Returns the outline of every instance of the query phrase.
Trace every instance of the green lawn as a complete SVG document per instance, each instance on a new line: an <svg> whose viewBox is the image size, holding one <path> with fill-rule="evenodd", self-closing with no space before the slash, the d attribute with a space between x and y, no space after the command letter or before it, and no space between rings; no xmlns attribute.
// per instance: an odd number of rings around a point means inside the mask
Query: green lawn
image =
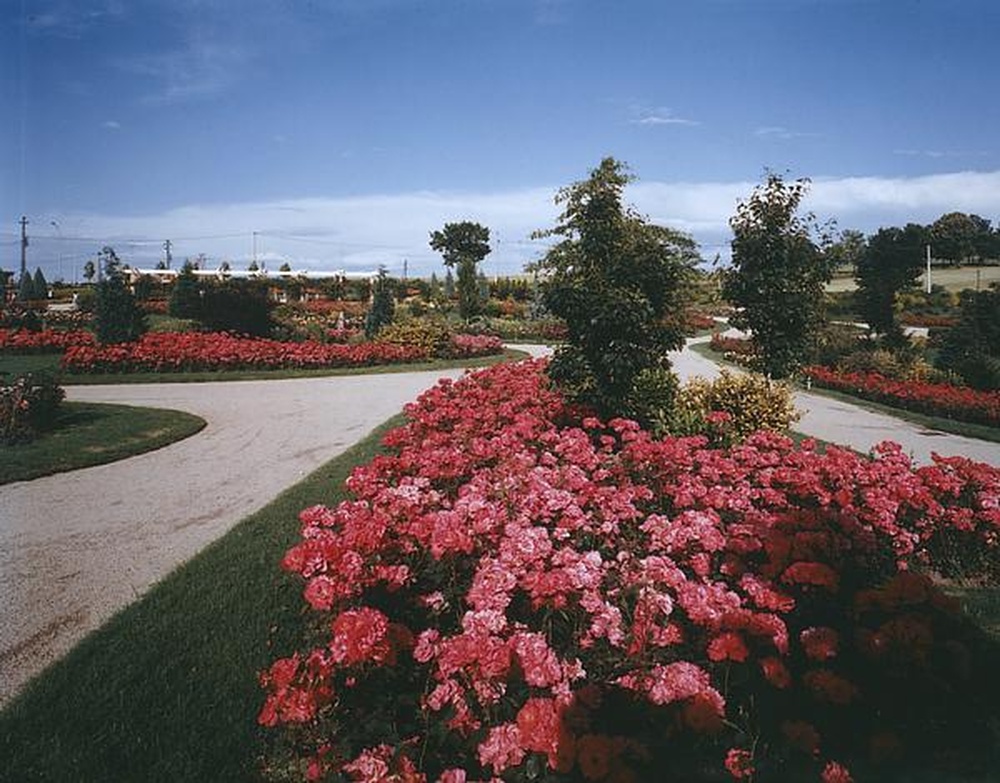
<svg viewBox="0 0 1000 783"><path fill-rule="evenodd" d="M120 405L62 402L54 425L32 442L0 448L0 485L114 461L166 446L200 431L207 422L187 412Z"/></svg>
<svg viewBox="0 0 1000 783"><path fill-rule="evenodd" d="M261 370L237 370L213 372L66 374L59 373L59 354L29 355L0 355L0 373L7 373L11 376L30 371L35 372L45 370L58 374L60 385L136 384L147 383L180 383L278 379L442 370L452 368L472 368L488 366L499 361L515 361L528 357L526 352L511 349L497 355L458 360L439 359L416 363L380 365L365 367L342 368Z"/></svg>
<svg viewBox="0 0 1000 783"><path fill-rule="evenodd" d="M38 677L0 715L0 781L120 782L129 781L255 781L262 736L254 720L263 700L255 675L275 658L290 654L300 639L303 604L300 581L278 570L282 554L297 539L299 510L317 503L335 504L343 497L342 483L354 465L367 462L378 452L382 433L401 422L398 416L340 457L329 462L178 569Z"/></svg>
<svg viewBox="0 0 1000 783"><path fill-rule="evenodd" d="M985 266L981 267L966 266L953 268L932 268L931 275L931 282L935 285L940 285L950 291L957 292L966 289L975 289L978 285L981 289L985 289L993 282L1000 282L1000 266ZM850 276L837 276L825 287L828 292L851 291L857 288L855 279ZM917 284L921 289L924 284L924 278L922 273Z"/></svg>

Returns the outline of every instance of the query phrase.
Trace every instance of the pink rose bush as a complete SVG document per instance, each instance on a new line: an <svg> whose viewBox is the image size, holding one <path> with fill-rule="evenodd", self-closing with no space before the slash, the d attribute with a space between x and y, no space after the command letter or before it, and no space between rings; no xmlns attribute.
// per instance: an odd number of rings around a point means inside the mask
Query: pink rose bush
<svg viewBox="0 0 1000 783"><path fill-rule="evenodd" d="M334 508L316 506L301 512L301 540L286 553L281 567L303 579L309 630L304 649L277 660L260 677L265 696L258 723L277 728L268 768L279 779L373 781L694 780L887 780L901 766L986 769L998 747L989 727L1000 714L988 683L996 651L925 574L957 566L995 574L1000 523L1000 470L954 457L915 470L897 445L885 444L870 459L832 446L823 453L774 434L758 434L732 449L710 449L704 437L655 439L630 420L601 421L567 405L548 385L542 362L494 367L435 387L407 408L408 423L386 436L387 453L356 469L347 482L353 497Z"/></svg>
<svg viewBox="0 0 1000 783"><path fill-rule="evenodd" d="M73 346L96 346L96 340L92 332L81 330L61 330L45 329L38 331L32 331L25 329L0 329L0 352L21 354L36 353L52 353L62 351Z"/></svg>
<svg viewBox="0 0 1000 783"><path fill-rule="evenodd" d="M73 373L103 373L213 371L246 369L321 368L358 367L420 361L432 358L429 352L418 347L372 342L345 345L312 341L292 342L244 337L221 333L175 333L166 332L145 334L136 342L104 346L80 345L67 348L62 360L62 368ZM476 356L497 353L503 348L498 341L471 338L457 346L457 356Z"/></svg>

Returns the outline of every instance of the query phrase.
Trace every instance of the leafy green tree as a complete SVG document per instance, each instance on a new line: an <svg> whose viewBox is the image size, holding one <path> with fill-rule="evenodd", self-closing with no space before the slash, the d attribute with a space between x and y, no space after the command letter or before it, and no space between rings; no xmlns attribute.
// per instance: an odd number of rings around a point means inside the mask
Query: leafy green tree
<svg viewBox="0 0 1000 783"><path fill-rule="evenodd" d="M990 255L994 244L994 240L989 221L977 215L958 212L953 212L941 216L930 227L928 239L932 245L933 254L936 258L947 259L955 265Z"/></svg>
<svg viewBox="0 0 1000 783"><path fill-rule="evenodd" d="M481 307L477 277L477 266L490 252L488 228L470 220L456 223L447 223L441 231L431 232L430 247L441 253L446 267L457 269L457 285L459 312L462 319L468 319L480 313Z"/></svg>
<svg viewBox="0 0 1000 783"><path fill-rule="evenodd" d="M1000 288L995 284L991 289L981 291L965 290L961 296L961 313L959 321L955 326L945 332L943 343L935 363L939 368L959 373L971 387L986 390L1000 390Z"/></svg>
<svg viewBox="0 0 1000 783"><path fill-rule="evenodd" d="M456 292L455 281L451 269L446 270L444 285L444 296L447 302L455 298Z"/></svg>
<svg viewBox="0 0 1000 783"><path fill-rule="evenodd" d="M88 259L83 267L83 276L88 283L92 281L96 273L97 269L94 260Z"/></svg>
<svg viewBox="0 0 1000 783"><path fill-rule="evenodd" d="M666 353L683 345L683 330L680 315L687 280L698 257L693 239L681 233L651 224L622 202L623 189L631 179L623 163L606 157L588 178L560 190L554 201L564 209L554 228L534 234L535 238L556 237L560 239L534 267L544 277L543 294L546 307L568 325L567 343L556 352L548 373L570 398L594 408L601 416L630 416L649 426L669 418L677 383Z"/></svg>
<svg viewBox="0 0 1000 783"><path fill-rule="evenodd" d="M380 267L377 277L372 285L372 303L365 320L365 335L370 339L374 338L383 327L391 323L395 313L395 303L393 295L393 283L388 277L384 267Z"/></svg>
<svg viewBox="0 0 1000 783"><path fill-rule="evenodd" d="M35 290L33 277L26 271L20 278L17 297L20 302L27 302L35 299Z"/></svg>
<svg viewBox="0 0 1000 783"><path fill-rule="evenodd" d="M847 229L840 233L839 238L831 243L826 250L826 254L833 271L840 269L848 269L853 273L856 269L865 251L867 242L865 234L857 230Z"/></svg>
<svg viewBox="0 0 1000 783"><path fill-rule="evenodd" d="M281 264L279 268L279 272L291 272L292 268L290 264L286 261Z"/></svg>
<svg viewBox="0 0 1000 783"><path fill-rule="evenodd" d="M48 295L48 283L40 267L37 267L33 278L34 297L38 299L45 299Z"/></svg>
<svg viewBox="0 0 1000 783"><path fill-rule="evenodd" d="M808 179L786 183L780 175L769 173L764 183L756 187L747 201L739 203L730 223L734 236L732 243L732 265L723 275L723 295L738 309L731 319L734 326L750 331L762 355L762 370L776 378L785 378L805 361L823 322L823 292L833 272L822 248L829 244L829 237L818 227L812 214L798 215L799 206L807 190Z"/></svg>
<svg viewBox="0 0 1000 783"><path fill-rule="evenodd" d="M104 277L97 285L95 308L95 318L97 338L103 344L129 342L138 339L146 330L145 316L127 285L121 263L112 247L105 246L99 255L99 263L103 264Z"/></svg>
<svg viewBox="0 0 1000 783"><path fill-rule="evenodd" d="M199 319L201 315L201 292L199 283L190 260L186 260L173 284L168 303L168 313L175 318L192 319Z"/></svg>
<svg viewBox="0 0 1000 783"><path fill-rule="evenodd" d="M868 240L866 249L857 266L858 302L860 313L873 333L884 335L890 343L902 343L903 333L897 321L896 304L897 294L915 284L923 267L923 250L926 240L926 230L922 226L910 223L901 229L896 227L882 228Z"/></svg>

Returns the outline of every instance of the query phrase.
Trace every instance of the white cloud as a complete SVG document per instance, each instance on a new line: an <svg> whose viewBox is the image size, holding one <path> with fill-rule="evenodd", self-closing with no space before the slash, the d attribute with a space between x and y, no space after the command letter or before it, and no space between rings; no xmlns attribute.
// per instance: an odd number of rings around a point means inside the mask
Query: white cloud
<svg viewBox="0 0 1000 783"><path fill-rule="evenodd" d="M193 35L180 47L169 51L118 61L118 66L124 70L148 78L150 84L143 98L143 102L153 104L166 104L213 96L223 91L236 81L242 68L250 57L242 45L206 40L197 35Z"/></svg>
<svg viewBox="0 0 1000 783"><path fill-rule="evenodd" d="M628 121L632 124L644 126L662 126L666 125L683 126L697 126L702 124L698 121L677 116L670 108L651 108L640 106L632 106L631 111L633 117Z"/></svg>
<svg viewBox="0 0 1000 783"><path fill-rule="evenodd" d="M989 153L983 150L974 151L966 150L949 150L905 149L894 149L893 154L902 156L917 157L925 157L934 159L968 157L988 157Z"/></svg>
<svg viewBox="0 0 1000 783"><path fill-rule="evenodd" d="M122 128L121 123L112 119L110 119L103 122L102 125L103 128L111 130L118 130Z"/></svg>
<svg viewBox="0 0 1000 783"><path fill-rule="evenodd" d="M782 126L764 126L756 129L753 134L758 137L767 139L790 140L800 138L809 138L818 136L820 134L809 132L794 131Z"/></svg>
<svg viewBox="0 0 1000 783"><path fill-rule="evenodd" d="M250 261L252 232L258 232L257 253L306 268L371 270L382 264L398 275L406 258L412 275L440 269L440 257L427 246L429 232L448 222L469 219L491 227L494 251L484 265L486 273L514 274L545 251L546 242L528 240L531 230L553 226L558 210L552 202L557 186L488 193L419 192L349 198L309 198L247 203L187 205L157 215L129 216L82 214L60 216L61 225L78 225L82 234L95 238L81 252L92 252L105 242L114 245L131 264L156 263L163 239L173 239L175 259L206 253L213 263L227 258L238 269ZM1000 171L990 172L963 172L907 178L856 177L815 179L803 205L823 220L835 218L840 227L872 232L885 225L901 225L911 221L928 223L948 211L974 212L990 219L1000 218ZM676 183L643 181L630 186L625 197L653 221L689 232L701 243L704 257L728 256L729 222L737 203L750 195L755 182Z"/></svg>

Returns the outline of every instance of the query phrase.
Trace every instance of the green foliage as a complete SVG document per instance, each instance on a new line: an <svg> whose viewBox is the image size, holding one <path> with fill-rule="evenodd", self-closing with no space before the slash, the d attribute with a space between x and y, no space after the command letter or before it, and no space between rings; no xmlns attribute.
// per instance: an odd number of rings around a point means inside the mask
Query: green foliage
<svg viewBox="0 0 1000 783"><path fill-rule="evenodd" d="M446 272L444 283L444 295L446 300L452 300L456 295L455 279L450 268Z"/></svg>
<svg viewBox="0 0 1000 783"><path fill-rule="evenodd" d="M436 357L447 355L450 351L453 332L443 319L427 318L418 318L404 321L388 325L379 332L378 341L419 348Z"/></svg>
<svg viewBox="0 0 1000 783"><path fill-rule="evenodd" d="M94 277L97 270L95 263L93 260L88 259L83 266L83 276L89 283Z"/></svg>
<svg viewBox="0 0 1000 783"><path fill-rule="evenodd" d="M977 215L953 212L942 216L929 227L929 238L932 244L935 257L949 260L956 265L969 260L992 256L996 251L996 237L991 230L990 221Z"/></svg>
<svg viewBox="0 0 1000 783"><path fill-rule="evenodd" d="M754 432L764 430L783 433L800 417L794 406L792 389L786 384L772 381L759 374L733 373L723 370L718 378L712 381L697 377L685 384L677 394L672 421L668 427L675 434L691 435L708 433L717 435L726 445L743 440Z"/></svg>
<svg viewBox="0 0 1000 783"><path fill-rule="evenodd" d="M96 293L92 287L85 287L76 292L76 304L79 311L85 313L93 313L96 308Z"/></svg>
<svg viewBox="0 0 1000 783"><path fill-rule="evenodd" d="M898 323L896 302L898 293L916 284L924 262L924 248L927 238L925 228L911 223L902 228L883 228L871 237L857 265L856 276L858 287L857 299L861 316L869 326L872 332L884 335L893 343L899 343L904 336Z"/></svg>
<svg viewBox="0 0 1000 783"><path fill-rule="evenodd" d="M732 266L724 274L723 294L738 310L730 320L734 326L751 332L761 351L762 370L775 378L784 378L796 370L809 356L815 336L823 321L822 307L824 287L831 277L830 262L821 248L829 244L829 238L817 224L812 214L797 215L800 203L806 192L808 179L786 183L780 175L770 173L764 184L756 187L748 200L740 203L730 222L734 235L732 243Z"/></svg>
<svg viewBox="0 0 1000 783"><path fill-rule="evenodd" d="M468 220L456 223L446 223L443 230L431 232L430 247L442 254L445 265L450 268L457 268L457 290L460 316L467 320L479 314L482 306L477 275L477 265L490 253L489 236L489 228Z"/></svg>
<svg viewBox="0 0 1000 783"><path fill-rule="evenodd" d="M104 278L97 286L95 302L95 329L98 340L104 344L136 341L146 330L145 316L127 285L121 264L113 248L105 246L100 253L100 261L104 266Z"/></svg>
<svg viewBox="0 0 1000 783"><path fill-rule="evenodd" d="M33 290L34 298L39 299L46 299L48 295L48 283L40 267L37 267L33 278Z"/></svg>
<svg viewBox="0 0 1000 783"><path fill-rule="evenodd" d="M12 381L0 383L0 444L10 444L28 442L53 422L59 405L64 397L64 390L57 385L53 377L46 373L29 373L16 377Z"/></svg>
<svg viewBox="0 0 1000 783"><path fill-rule="evenodd" d="M995 286L989 290L979 291L966 290L962 293L960 318L958 323L946 332L936 363L938 367L958 373L973 388L987 390L1000 389L1000 287Z"/></svg>
<svg viewBox="0 0 1000 783"><path fill-rule="evenodd" d="M393 283L387 276L384 268L380 268L376 279L373 283L372 305L365 318L365 334L370 339L376 336L382 328L391 323L395 313L395 304L393 294Z"/></svg>
<svg viewBox="0 0 1000 783"><path fill-rule="evenodd" d="M833 270L842 269L848 269L853 273L866 250L866 237L861 231L848 229L841 232L839 238L828 246L825 251L828 260Z"/></svg>
<svg viewBox="0 0 1000 783"><path fill-rule="evenodd" d="M20 302L27 302L35 299L33 277L26 272L20 278L17 297Z"/></svg>
<svg viewBox="0 0 1000 783"><path fill-rule="evenodd" d="M199 283L189 260L185 262L172 287L168 304L168 312L173 318L192 319L198 319L201 315L201 296Z"/></svg>
<svg viewBox="0 0 1000 783"><path fill-rule="evenodd" d="M535 235L561 237L536 267L546 277L543 295L547 309L567 322L567 343L556 352L548 373L570 398L593 407L603 416L629 416L649 425L660 411L670 409L675 384L666 352L682 345L683 335L677 314L681 312L684 288L697 257L694 241L684 234L648 223L630 208L622 206L622 192L630 178L623 163L607 157L588 179L561 190L555 199L564 209L555 228Z"/></svg>
<svg viewBox="0 0 1000 783"><path fill-rule="evenodd" d="M247 280L231 280L207 284L204 289L204 294L201 298L201 320L210 331L222 331L261 337L269 336L272 326L270 311L271 305L268 299L267 284L261 281Z"/></svg>

